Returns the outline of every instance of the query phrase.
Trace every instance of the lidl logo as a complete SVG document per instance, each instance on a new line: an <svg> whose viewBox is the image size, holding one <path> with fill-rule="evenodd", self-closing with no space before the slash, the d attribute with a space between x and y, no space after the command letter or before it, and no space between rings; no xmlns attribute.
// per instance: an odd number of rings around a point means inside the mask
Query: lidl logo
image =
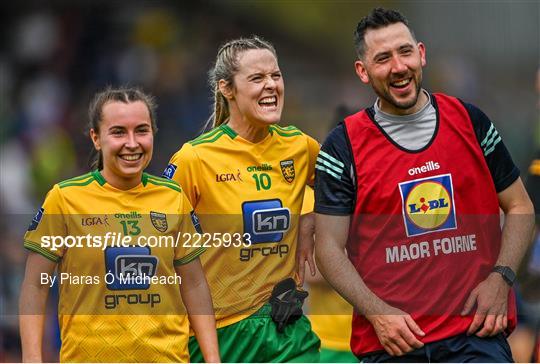
<svg viewBox="0 0 540 364"><path fill-rule="evenodd" d="M414 236L436 231L453 229L457 228L454 203L452 179L450 174L436 176L399 183L399 186L402 199L404 222L407 236Z"/></svg>

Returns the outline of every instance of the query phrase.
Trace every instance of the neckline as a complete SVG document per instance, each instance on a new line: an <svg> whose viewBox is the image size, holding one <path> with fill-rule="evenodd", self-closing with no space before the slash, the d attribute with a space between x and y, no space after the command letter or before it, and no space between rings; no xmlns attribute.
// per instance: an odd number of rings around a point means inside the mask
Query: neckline
<svg viewBox="0 0 540 364"><path fill-rule="evenodd" d="M272 132L270 128L269 127L268 133L263 139L257 142L252 142L244 138L235 131L227 124L223 124L219 126L219 128L232 139L235 140L235 139L243 142L250 145L257 146L255 145L260 145L266 142L271 138L273 133Z"/></svg>
<svg viewBox="0 0 540 364"><path fill-rule="evenodd" d="M436 122L435 129L431 138L427 144L423 147L419 149L412 150L404 147L399 144L390 137L386 132L382 126L377 123L375 119L375 113L374 106L369 107L365 111L369 118L372 122L389 142L393 145L398 149L402 151L407 153L414 154L422 152L428 149L432 145L436 138L438 134L440 123L440 118L438 106L436 99L433 95L426 91L430 99L430 104L435 108L436 116Z"/></svg>
<svg viewBox="0 0 540 364"><path fill-rule="evenodd" d="M127 192L132 191L139 188L141 185L145 187L148 181L148 174L145 172L142 173L141 179L141 183L129 189L124 190L113 186L109 183L106 180L99 170L95 169L97 170L92 171L91 173L94 178L98 183L101 186L107 187L113 189L117 191Z"/></svg>
<svg viewBox="0 0 540 364"><path fill-rule="evenodd" d="M421 109L414 113L405 115L396 115L387 113L382 110L378 104L380 99L379 97L375 103L374 103L373 107L375 114L379 114L387 121L393 124L400 124L409 123L416 119L423 113L427 110L430 105L433 105L431 100L432 96L426 91L423 88L422 90L426 95L428 99L425 105L422 106Z"/></svg>

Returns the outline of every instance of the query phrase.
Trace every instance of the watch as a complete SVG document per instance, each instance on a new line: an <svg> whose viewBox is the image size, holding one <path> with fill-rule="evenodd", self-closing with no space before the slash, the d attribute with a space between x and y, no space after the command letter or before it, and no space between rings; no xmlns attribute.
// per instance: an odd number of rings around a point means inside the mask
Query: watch
<svg viewBox="0 0 540 364"><path fill-rule="evenodd" d="M516 275L512 269L510 267L506 266L495 266L492 271L501 274L506 283L511 287L512 287L516 279Z"/></svg>

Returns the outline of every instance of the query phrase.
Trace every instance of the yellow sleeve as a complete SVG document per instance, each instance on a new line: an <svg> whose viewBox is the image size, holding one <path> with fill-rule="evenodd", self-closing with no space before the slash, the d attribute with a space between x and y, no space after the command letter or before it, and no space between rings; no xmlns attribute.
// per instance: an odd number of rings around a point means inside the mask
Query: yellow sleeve
<svg viewBox="0 0 540 364"><path fill-rule="evenodd" d="M60 240L67 236L67 230L62 209L62 199L59 186L55 185L48 193L42 206L32 220L24 237L24 247L29 250L37 253L54 262L59 262L65 252L66 247L62 245Z"/></svg>
<svg viewBox="0 0 540 364"><path fill-rule="evenodd" d="M179 212L180 220L179 222L178 233L183 235L181 240L182 243L177 246L175 250L174 265L182 265L190 262L204 252L206 248L200 247L184 246L185 241L191 245L194 241L193 237L197 234L201 234L203 233L197 216L194 211L192 206L184 193L181 193L182 197ZM184 239L185 234L192 237L190 240Z"/></svg>
<svg viewBox="0 0 540 364"><path fill-rule="evenodd" d="M302 205L301 215L307 214L313 212L314 208L315 199L314 196L314 190L309 186L308 185L305 189L304 193L304 197Z"/></svg>
<svg viewBox="0 0 540 364"><path fill-rule="evenodd" d="M197 183L200 167L199 159L193 148L189 143L185 143L179 151L173 155L163 175L167 178L175 181L179 184L189 200L192 206L196 206L199 198L199 188Z"/></svg>
<svg viewBox="0 0 540 364"><path fill-rule="evenodd" d="M308 176L307 184L310 186L314 186L315 178L315 166L317 157L319 153L320 147L319 143L315 139L311 137L306 135L307 137L308 151L309 155Z"/></svg>

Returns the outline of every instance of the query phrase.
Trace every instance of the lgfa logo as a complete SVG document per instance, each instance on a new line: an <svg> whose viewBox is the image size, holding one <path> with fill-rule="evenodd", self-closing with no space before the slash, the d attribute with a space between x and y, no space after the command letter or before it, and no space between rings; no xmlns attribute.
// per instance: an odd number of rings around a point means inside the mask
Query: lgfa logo
<svg viewBox="0 0 540 364"><path fill-rule="evenodd" d="M454 205L452 179L450 174L437 176L400 183L399 186L402 198L404 222L407 236L414 236L432 232L457 228Z"/></svg>
<svg viewBox="0 0 540 364"><path fill-rule="evenodd" d="M237 169L237 173L236 174L230 173L226 173L216 174L216 182L229 182L233 181L234 182L238 181L242 182L243 181L241 175L240 169Z"/></svg>

